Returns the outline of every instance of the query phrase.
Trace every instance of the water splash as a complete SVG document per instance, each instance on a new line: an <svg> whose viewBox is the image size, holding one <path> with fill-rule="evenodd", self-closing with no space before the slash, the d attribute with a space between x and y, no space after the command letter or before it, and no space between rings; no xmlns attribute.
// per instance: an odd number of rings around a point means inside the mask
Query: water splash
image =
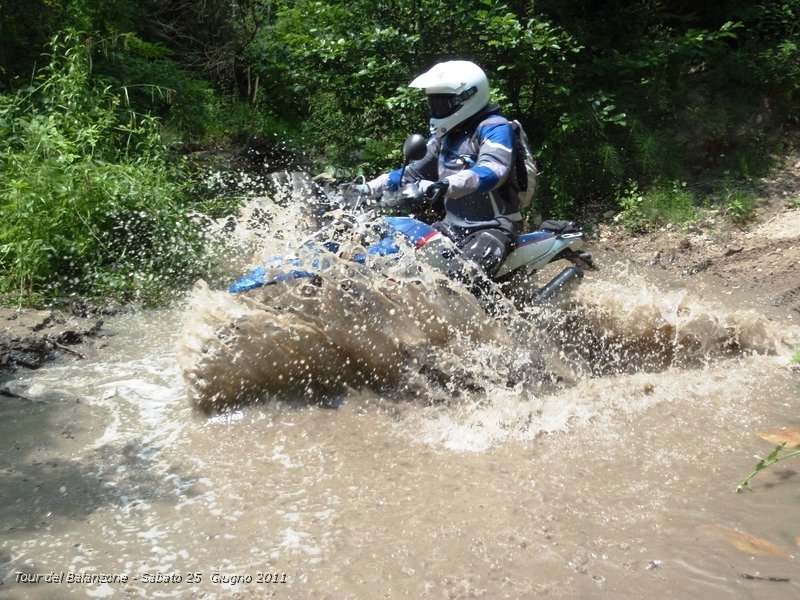
<svg viewBox="0 0 800 600"><path fill-rule="evenodd" d="M287 398L311 400L367 387L394 397L444 401L475 391L497 404L501 398L543 398L542 382L561 387L598 375L656 371L675 366L691 366L730 356L779 353L787 348L784 333L768 319L753 312L729 310L706 302L688 290L664 290L621 267L590 274L576 292L558 304L521 313L506 303L491 316L465 286L447 279L408 252L396 257L370 257L365 265L348 260L376 238L369 222L324 230L317 242L335 237L341 249L338 255L325 254L330 266L319 279L286 282L235 295L199 283L190 298L189 313L178 356L191 405L209 413L254 400ZM319 259L319 253L297 243L319 228L320 220L309 200L308 180L287 177L289 188L277 200L259 196L246 203L233 223L227 218L228 244L248 256L248 266L266 263L270 256L292 253L305 265ZM536 412L498 417L511 422L536 418Z"/></svg>
<svg viewBox="0 0 800 600"><path fill-rule="evenodd" d="M413 279L372 279L368 267L354 271L349 266L342 271L334 268L320 284L304 280L262 288L236 296L199 284L191 300L192 319L180 355L192 405L205 410L221 408L270 393L285 392L312 397L327 393L341 393L349 387L410 388L417 376L432 368L438 371L476 341L504 343L504 332L488 320L476 300L458 289Z"/></svg>
<svg viewBox="0 0 800 600"><path fill-rule="evenodd" d="M598 374L661 370L673 366L695 366L726 357L755 354L775 355L788 352L795 334L756 311L734 309L701 298L702 289L668 289L654 284L641 276L621 271L618 275L588 280L575 294L571 311L563 316L560 339L582 363L588 374Z"/></svg>

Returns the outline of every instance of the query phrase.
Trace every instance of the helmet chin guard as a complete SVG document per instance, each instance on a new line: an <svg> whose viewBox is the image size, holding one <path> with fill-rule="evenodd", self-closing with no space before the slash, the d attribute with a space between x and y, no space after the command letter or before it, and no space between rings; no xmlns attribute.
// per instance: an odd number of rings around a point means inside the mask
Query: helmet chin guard
<svg viewBox="0 0 800 600"><path fill-rule="evenodd" d="M431 132L438 137L442 137L458 125L477 113L489 103L489 87L488 80L482 69L472 62L458 60L438 63L429 70L416 78L408 86L424 90L428 98L430 110L430 122Z"/></svg>

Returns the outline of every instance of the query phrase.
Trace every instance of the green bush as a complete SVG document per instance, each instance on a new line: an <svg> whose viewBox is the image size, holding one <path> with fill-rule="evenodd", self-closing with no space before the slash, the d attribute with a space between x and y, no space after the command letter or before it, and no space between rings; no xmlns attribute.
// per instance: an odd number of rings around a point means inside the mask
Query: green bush
<svg viewBox="0 0 800 600"><path fill-rule="evenodd" d="M654 227L669 224L685 225L695 219L696 215L694 196L683 183L675 181L656 185L644 193L635 182L630 183L628 189L619 196L618 201L621 211L616 218L628 230L639 233L647 231Z"/></svg>
<svg viewBox="0 0 800 600"><path fill-rule="evenodd" d="M444 12L438 2L347 0L208 0L200 3L151 0L146 2L36 0L0 4L0 91L13 90L27 82L45 41L66 24L95 33L94 70L137 111L160 117L161 135L172 147L187 149L240 143L254 134L292 136L319 168L347 176L377 173L397 165L397 150L408 133L427 130L423 95L406 87L411 78L439 60L462 58L477 61L490 76L494 96L507 115L522 120L543 169L539 200L548 216L572 217L588 209L601 212L614 205L614 191L631 179L647 190L663 181L680 180L699 186L726 173L739 180L762 176L772 163L777 146L791 139L786 127L800 124L800 0L735 0L712 3L590 3L574 0L511 1L487 0L457 4ZM737 199L730 214L747 214L747 204Z"/></svg>
<svg viewBox="0 0 800 600"><path fill-rule="evenodd" d="M186 211L180 165L171 162L159 137L159 121L126 108L121 96L92 78L88 50L83 37L73 32L54 38L49 64L37 75L34 86L0 98L0 211L5 216L0 224L0 294L14 296L18 302L29 303L76 293L157 303L174 286L194 277L201 266L200 238Z"/></svg>

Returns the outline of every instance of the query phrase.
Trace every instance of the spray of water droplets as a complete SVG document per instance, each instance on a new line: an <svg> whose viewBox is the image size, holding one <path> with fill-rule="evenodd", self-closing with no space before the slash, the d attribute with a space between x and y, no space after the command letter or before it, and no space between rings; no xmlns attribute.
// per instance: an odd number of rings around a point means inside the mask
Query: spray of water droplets
<svg viewBox="0 0 800 600"><path fill-rule="evenodd" d="M314 208L322 190L307 177L297 173L282 176L271 196L256 196L246 201L237 215L218 220L215 234L231 251L232 278L248 267L269 263L274 256L292 254L302 267L320 263L320 249L302 244L336 239L340 251L323 255L326 266L320 278L294 280L235 295L199 282L193 293L179 357L191 404L204 411L213 412L249 401L291 397L317 400L367 387L399 399L421 398L431 404L476 393L480 403L510 397L524 400L592 376L658 370L744 353L775 353L781 350L783 337L768 320L755 314L731 312L706 303L685 291L667 293L621 268L587 275L585 284L553 305L520 311L501 299L490 312L464 285L447 279L408 249L397 257L369 257L365 265L350 260L377 239L373 221L344 222L336 215L322 220Z"/></svg>

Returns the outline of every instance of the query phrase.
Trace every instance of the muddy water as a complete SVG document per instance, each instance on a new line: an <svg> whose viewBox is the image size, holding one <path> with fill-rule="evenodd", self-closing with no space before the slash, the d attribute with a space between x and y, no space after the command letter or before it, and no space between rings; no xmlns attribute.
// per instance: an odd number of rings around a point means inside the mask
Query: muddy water
<svg viewBox="0 0 800 600"><path fill-rule="evenodd" d="M345 310L328 353L298 342L280 365L274 347L267 365L254 366L237 353L266 331L251 314L266 315L289 331L333 339L314 310L336 298L332 289L296 290L304 309L277 311L286 296L256 296L242 302L201 288L178 309L117 317L105 327L109 335L80 361L68 357L5 384L20 397L0 401L0 598L541 598L800 598L800 478L792 461L757 476L751 493L734 494L735 486L771 447L754 435L759 428L798 423L800 376L787 365L797 328L789 314L766 314L755 298L732 298L709 282L667 281L661 273L639 272L606 257L604 271L588 279L556 313L531 316L536 328L512 320L476 324L474 312L443 313L455 292L432 292L426 274L396 275L392 287L344 274L373 310L392 320L412 299L446 321L382 328L378 319L363 327ZM193 409L191 400L210 388L197 385L198 377L224 395L234 388L232 373L248 368L247 403L207 415ZM370 364L342 332L386 346ZM301 386L269 385L270 373L297 379ZM274 331L262 342L286 344ZM540 352L543 339L551 340L553 351ZM395 369L391 385L378 384ZM214 359L195 354L211 349Z"/></svg>

